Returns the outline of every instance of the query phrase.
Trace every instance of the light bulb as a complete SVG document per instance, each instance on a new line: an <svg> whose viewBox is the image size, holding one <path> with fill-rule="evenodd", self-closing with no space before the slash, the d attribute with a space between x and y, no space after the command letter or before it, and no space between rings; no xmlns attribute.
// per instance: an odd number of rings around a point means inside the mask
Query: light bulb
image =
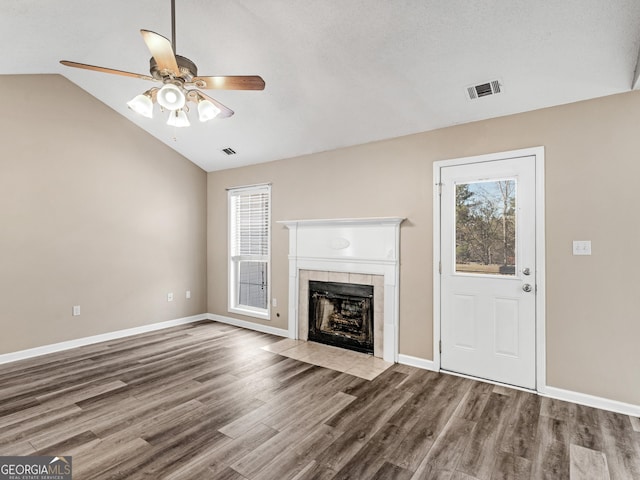
<svg viewBox="0 0 640 480"><path fill-rule="evenodd" d="M186 101L186 97L180 88L172 84L166 84L157 92L157 102L163 107L169 110L174 111L183 108Z"/></svg>
<svg viewBox="0 0 640 480"><path fill-rule="evenodd" d="M216 107L211 101L204 99L206 100L201 100L198 104L198 109L199 119L202 123L210 120L216 117L221 111L218 107Z"/></svg>
<svg viewBox="0 0 640 480"><path fill-rule="evenodd" d="M170 103L173 104L175 104L178 99L178 97L175 92L171 91L167 91L165 95L165 100Z"/></svg>
<svg viewBox="0 0 640 480"><path fill-rule="evenodd" d="M170 112L167 124L168 125L176 127L189 127L190 123L188 118L185 112L181 109Z"/></svg>
<svg viewBox="0 0 640 480"><path fill-rule="evenodd" d="M128 107L135 112L144 116L148 118L152 118L153 114L153 103L151 99L148 95L144 94L140 94L135 97L127 103Z"/></svg>

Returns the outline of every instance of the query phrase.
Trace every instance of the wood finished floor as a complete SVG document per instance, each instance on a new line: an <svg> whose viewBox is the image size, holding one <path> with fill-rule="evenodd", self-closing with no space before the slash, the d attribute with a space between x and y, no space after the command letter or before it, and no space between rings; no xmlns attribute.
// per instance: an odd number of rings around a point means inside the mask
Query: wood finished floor
<svg viewBox="0 0 640 480"><path fill-rule="evenodd" d="M0 455L73 455L74 479L209 479L222 480L437 479L441 480L538 479L640 479L640 419L540 397L519 391L396 364L371 381L288 358L260 348L282 339L213 322L202 322L0 366Z"/></svg>

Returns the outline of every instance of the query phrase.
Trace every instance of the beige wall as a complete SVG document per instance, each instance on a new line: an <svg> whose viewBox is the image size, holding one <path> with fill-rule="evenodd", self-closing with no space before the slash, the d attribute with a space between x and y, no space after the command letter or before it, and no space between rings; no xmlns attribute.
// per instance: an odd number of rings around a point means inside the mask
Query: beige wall
<svg viewBox="0 0 640 480"><path fill-rule="evenodd" d="M401 230L400 353L432 360L432 165L433 161L542 145L546 147L547 385L640 405L640 300L635 249L640 240L640 228L638 224L637 180L640 176L640 91L413 135L381 142L243 168L208 174L208 312L253 321L227 313L227 206L225 188L263 182L273 182L273 220L381 216L407 216ZM262 323L281 328L287 328L287 230L273 223L272 294L279 302L271 321ZM572 239L593 241L592 257L572 257Z"/></svg>
<svg viewBox="0 0 640 480"><path fill-rule="evenodd" d="M206 312L206 173L59 75L37 76L0 76L0 91L13 93L2 97L4 115L0 115L0 135L3 141L0 174L0 354L193 315ZM82 315L75 318L71 315L73 305L81 305ZM166 294L174 291L176 301L167 303ZM192 300L185 300L186 289L192 290Z"/></svg>

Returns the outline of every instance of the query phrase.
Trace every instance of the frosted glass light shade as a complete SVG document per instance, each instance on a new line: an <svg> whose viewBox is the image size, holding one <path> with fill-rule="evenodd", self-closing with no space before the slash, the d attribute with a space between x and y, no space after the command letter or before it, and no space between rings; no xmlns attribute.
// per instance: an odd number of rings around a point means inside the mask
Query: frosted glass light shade
<svg viewBox="0 0 640 480"><path fill-rule="evenodd" d="M214 118L219 114L221 110L217 107L209 100L201 100L198 104L198 109L199 119L202 123L210 120Z"/></svg>
<svg viewBox="0 0 640 480"><path fill-rule="evenodd" d="M135 112L144 116L148 118L152 118L153 114L153 103L151 99L148 95L140 94L135 97L127 103L128 107Z"/></svg>
<svg viewBox="0 0 640 480"><path fill-rule="evenodd" d="M183 108L186 101L186 97L180 88L172 84L166 84L157 92L157 102L163 107L169 110L174 111Z"/></svg>
<svg viewBox="0 0 640 480"><path fill-rule="evenodd" d="M167 124L168 125L176 127L189 127L190 123L188 118L186 114L183 110L180 109L170 112Z"/></svg>

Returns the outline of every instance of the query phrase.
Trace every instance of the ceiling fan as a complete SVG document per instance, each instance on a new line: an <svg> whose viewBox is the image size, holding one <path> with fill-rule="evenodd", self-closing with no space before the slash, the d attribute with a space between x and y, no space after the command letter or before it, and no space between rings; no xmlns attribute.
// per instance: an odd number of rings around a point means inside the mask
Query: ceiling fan
<svg viewBox="0 0 640 480"><path fill-rule="evenodd" d="M199 120L203 122L216 118L224 118L232 116L235 112L198 89L252 90L264 90L266 82L259 76L198 76L197 67L194 62L187 58L176 54L175 31L175 0L171 0L172 41L150 30L140 30L144 41L152 55L150 62L150 75L139 74L64 60L59 62L66 66L159 82L164 84L160 87L154 87L139 95L126 104L133 110L149 118L153 117L153 104L158 103L162 110L168 110L170 114L167 124L178 127L190 126L186 113L189 109L187 101L197 105Z"/></svg>

